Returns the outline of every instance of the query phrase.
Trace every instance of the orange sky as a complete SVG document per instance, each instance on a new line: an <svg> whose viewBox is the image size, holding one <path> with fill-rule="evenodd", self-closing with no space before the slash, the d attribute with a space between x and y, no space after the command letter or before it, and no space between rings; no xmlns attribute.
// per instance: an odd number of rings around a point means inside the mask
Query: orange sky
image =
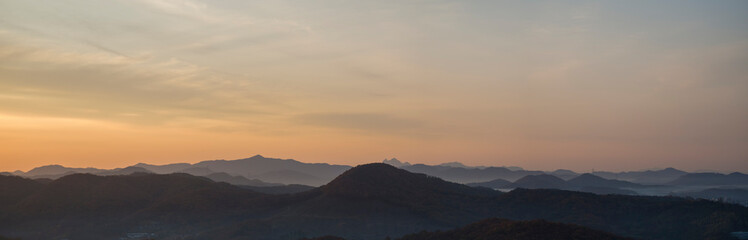
<svg viewBox="0 0 748 240"><path fill-rule="evenodd" d="M647 3L619 2L560 2L502 3L463 1L403 2L395 1L357 2L248 2L179 0L100 1L74 0L46 2L20 1L0 2L0 171L26 170L51 163L75 167L115 168L142 162L155 164L249 157L256 154L272 157L353 165L395 157L404 161L432 164L457 161L470 165L520 166L528 169L627 170L672 167L687 170L748 171L748 19L746 2L669 2Z"/></svg>

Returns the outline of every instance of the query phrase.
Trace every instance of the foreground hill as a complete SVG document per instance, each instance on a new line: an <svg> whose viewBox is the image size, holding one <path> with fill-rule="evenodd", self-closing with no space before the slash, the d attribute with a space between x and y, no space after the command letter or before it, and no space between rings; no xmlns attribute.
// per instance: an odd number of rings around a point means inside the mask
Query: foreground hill
<svg viewBox="0 0 748 240"><path fill-rule="evenodd" d="M383 239L387 237L399 237L410 233L451 229L484 219L495 217L517 220L545 219L549 221L578 225L627 237L647 239L726 239L730 232L748 230L748 208L730 204L672 197L648 197L593 194L559 190L519 189L506 193L448 182L422 174L416 174L384 164L367 164L350 169L322 187L294 194L269 195L187 174L136 174L125 176L99 176L87 174L70 175L42 185L15 178L0 178L0 185L16 189L28 183L32 189L9 200L6 208L0 208L0 235L28 239L108 239L122 237L129 232L145 232L163 239L292 239L330 235L353 239Z"/></svg>
<svg viewBox="0 0 748 240"><path fill-rule="evenodd" d="M623 240L628 238L616 236L612 234L575 225L549 222L541 220L521 221L515 221L493 218L480 221L457 229L440 232L423 232L402 237L400 240L451 240L460 239L483 240L537 240L541 239L548 240L563 239L586 240Z"/></svg>

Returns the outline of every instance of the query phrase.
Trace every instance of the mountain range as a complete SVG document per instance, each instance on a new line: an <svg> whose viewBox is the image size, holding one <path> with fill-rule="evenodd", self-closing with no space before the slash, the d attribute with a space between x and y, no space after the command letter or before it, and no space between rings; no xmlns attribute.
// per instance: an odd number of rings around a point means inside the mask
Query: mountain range
<svg viewBox="0 0 748 240"><path fill-rule="evenodd" d="M742 173L723 174L717 173L690 173L672 168L656 170L621 172L617 173L596 171L589 173L577 173L573 171L561 169L547 172L527 170L517 167L489 167L481 166L473 167L457 162L452 162L436 165L414 164L393 159L384 159L384 163L416 173L422 173L454 182L497 189L530 188L543 188L573 190L601 194L655 195L659 196L668 195L699 197L698 191L713 188L725 188L748 189L748 178ZM233 160L217 160L203 161L195 164L183 163L156 165L141 163L129 167L113 169L79 168L70 168L58 165L42 166L26 172L5 172L0 174L21 176L36 179L40 182L48 182L63 176L79 173L88 173L102 176L127 174L136 172L164 174L175 173L186 173L197 176L202 176L218 182L224 182L267 193L292 193L323 185L352 166L311 163L304 163L294 160L270 158L257 155L249 158ZM741 199L729 194L721 197L725 199ZM708 195L717 200L721 196ZM746 204L743 200L735 203Z"/></svg>
<svg viewBox="0 0 748 240"><path fill-rule="evenodd" d="M28 239L98 239L122 237L130 233L146 233L157 238L202 239L293 239L331 235L352 239L381 239L426 231L448 230L493 217L522 221L538 219L566 224L573 224L626 237L649 239L724 239L732 232L748 230L748 207L711 201L669 197L602 195L560 190L536 189L518 189L505 193L485 188L475 188L379 163L362 165L347 170L323 186L294 194L266 194L237 186L183 173L162 174L138 173L127 175L103 176L88 174L72 174L46 183L16 176L0 176L0 192L5 203L0 206L0 235ZM510 228L522 228L523 223Z"/></svg>

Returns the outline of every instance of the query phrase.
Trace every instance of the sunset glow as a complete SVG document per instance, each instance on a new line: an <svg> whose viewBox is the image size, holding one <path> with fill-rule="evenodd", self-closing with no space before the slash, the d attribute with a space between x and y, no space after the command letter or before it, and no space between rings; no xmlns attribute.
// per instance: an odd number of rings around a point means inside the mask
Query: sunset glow
<svg viewBox="0 0 748 240"><path fill-rule="evenodd" d="M470 165L519 166L527 169L622 170L674 167L685 170L748 171L748 1L575 2L411 1L221 1L175 0L103 1L0 1L0 171L26 170L48 164L82 167L115 168L142 162L155 164L249 157L256 154L302 161L357 165L394 157L413 163L439 163L457 161Z"/></svg>

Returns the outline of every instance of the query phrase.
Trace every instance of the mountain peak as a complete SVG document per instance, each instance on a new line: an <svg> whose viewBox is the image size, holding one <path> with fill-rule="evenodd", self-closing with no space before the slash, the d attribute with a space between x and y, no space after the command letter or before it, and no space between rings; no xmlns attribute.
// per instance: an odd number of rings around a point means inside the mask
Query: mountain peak
<svg viewBox="0 0 748 240"><path fill-rule="evenodd" d="M345 172L326 185L322 187L322 191L332 195L341 196L363 198L376 197L374 198L404 197L411 197L418 196L423 197L434 194L485 194L485 190L478 189L455 183L445 181L441 179L423 174L414 173L383 163L371 163L354 167Z"/></svg>
<svg viewBox="0 0 748 240"><path fill-rule="evenodd" d="M412 165L408 162L402 162L400 161L396 158L389 159L389 160L385 158L382 163L388 164L397 167L409 166Z"/></svg>

